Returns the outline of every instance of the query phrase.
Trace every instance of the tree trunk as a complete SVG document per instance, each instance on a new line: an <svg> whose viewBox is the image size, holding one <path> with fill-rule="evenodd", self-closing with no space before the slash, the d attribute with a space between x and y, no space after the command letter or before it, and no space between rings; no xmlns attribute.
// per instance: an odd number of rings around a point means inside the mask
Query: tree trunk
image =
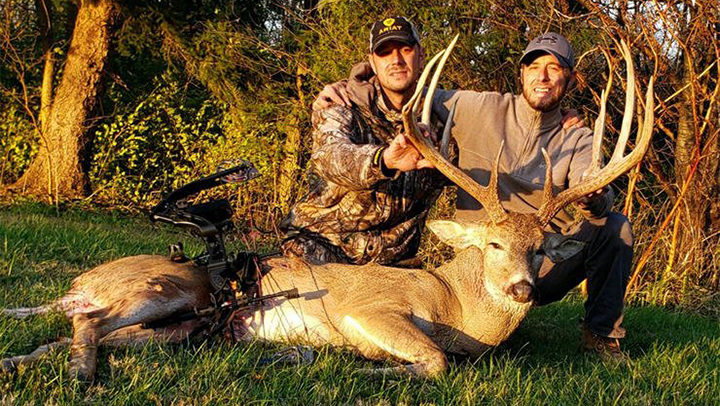
<svg viewBox="0 0 720 406"><path fill-rule="evenodd" d="M284 156L281 164L278 185L278 201L276 202L281 209L283 213L287 212L294 200L297 189L298 174L300 169L299 163L302 140L302 121L300 118L302 111L306 108L302 86L303 77L307 73L304 67L298 66L296 74L296 86L298 94L298 98L296 106L290 113L284 123L284 132L286 135L283 151Z"/></svg>
<svg viewBox="0 0 720 406"><path fill-rule="evenodd" d="M85 195L89 190L89 185L83 165L84 148L87 144L86 121L96 105L101 84L101 80L108 57L113 24L118 14L118 5L112 0L83 0L78 11L64 72L42 131L39 152L28 169L13 187L25 193L71 198Z"/></svg>
<svg viewBox="0 0 720 406"><path fill-rule="evenodd" d="M47 123L52 99L54 72L53 38L51 28L51 15L50 4L45 0L36 0L35 4L38 12L38 23L43 39L42 44L42 48L44 63L43 76L41 88L41 104L39 118L41 130L44 134L47 129L46 125Z"/></svg>
<svg viewBox="0 0 720 406"><path fill-rule="evenodd" d="M693 89L706 86L698 82L697 76L693 74L697 66L701 69L708 65L709 61L703 61L703 55L698 53L699 62L693 63L693 59L686 56L683 61L683 75L681 85L686 87L681 96L682 102L678 104L678 130L675 153L675 176L679 189L685 182L690 182L681 213L681 232L678 240L679 252L684 252L685 264L677 264L685 267L685 272L692 272L702 279L707 271L713 285L717 283L717 274L710 269L715 266L717 245L717 221L716 217L718 181L717 177L718 169L717 155L718 145L716 122L711 119L707 126L702 126L703 103L698 101L698 93ZM689 171L697 165L697 169L692 179L687 178ZM698 111L692 111L693 103Z"/></svg>
<svg viewBox="0 0 720 406"><path fill-rule="evenodd" d="M695 135L691 105L694 102L692 92L690 88L691 84L690 65L689 59L685 56L684 61L684 73L682 77L681 86L688 86L682 93L681 98L682 102L678 104L678 128L675 149L675 176L678 188L680 189L685 181L686 173L692 162L693 151L695 147Z"/></svg>

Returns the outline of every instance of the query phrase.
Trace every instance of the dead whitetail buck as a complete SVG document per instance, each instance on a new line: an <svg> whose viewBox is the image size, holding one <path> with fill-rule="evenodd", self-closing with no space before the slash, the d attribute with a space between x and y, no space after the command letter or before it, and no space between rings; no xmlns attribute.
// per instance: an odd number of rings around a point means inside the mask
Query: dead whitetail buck
<svg viewBox="0 0 720 406"><path fill-rule="evenodd" d="M594 136L594 169L584 182L553 196L551 162L545 153L547 169L542 206L536 214L507 213L501 205L497 193L497 158L487 187L480 186L462 171L448 163L419 132L416 120L421 92L430 71L438 58L443 57L429 87L427 100L431 100L440 71L457 38L429 63L419 80L418 90L403 110L405 130L421 153L449 178L477 199L487 210L490 221L463 225L450 221L432 221L429 226L440 239L460 250L454 259L433 271L401 269L377 265L353 266L338 264L313 265L299 259L275 258L262 260L262 295L298 288L299 298L271 298L233 318L234 335L240 339L295 340L317 346L328 344L352 349L371 359L396 358L408 364L374 371L407 373L420 376L436 376L447 369L445 352L478 356L489 346L498 345L514 331L531 306L535 279L544 254L555 260L565 258L578 246L542 231L560 209L593 191L599 190L639 163L649 144L653 123L652 80L647 91L644 123L634 150L623 158L623 151L629 135L634 103L634 71L629 50L623 42L621 49L627 64L627 100L621 135L612 158L604 168L600 169L600 149L607 92L603 96L601 110ZM5 314L21 316L53 309L64 311L73 320L74 337L42 347L31 354L2 360L6 369L32 361L52 347L71 344L70 375L80 378L92 378L95 372L97 345L141 342L151 338L157 341L181 341L202 321L194 320L154 329L142 328L143 323L168 317L180 311L204 307L210 303L211 282L206 271L191 263L178 263L161 256L143 255L125 258L98 266L75 279L70 292L50 305L32 309L5 310Z"/></svg>

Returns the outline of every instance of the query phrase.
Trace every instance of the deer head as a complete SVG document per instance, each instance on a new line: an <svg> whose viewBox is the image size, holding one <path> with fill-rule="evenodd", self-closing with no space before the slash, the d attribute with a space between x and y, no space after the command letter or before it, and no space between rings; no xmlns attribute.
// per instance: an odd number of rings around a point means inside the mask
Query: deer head
<svg viewBox="0 0 720 406"><path fill-rule="evenodd" d="M463 171L453 165L435 149L430 140L420 134L416 120L424 85L435 63L440 62L427 91L422 121L428 125L433 96L441 70L457 40L457 35L447 48L431 59L419 79L415 94L403 108L403 118L406 135L423 156L427 159L443 174L477 200L486 210L489 220L467 224L451 221L429 221L428 226L444 242L461 250L474 245L483 251L482 260L484 282L490 293L509 295L515 302L525 303L532 300L535 278L545 255L555 263L567 259L581 250L584 244L557 234L548 232L543 229L561 209L588 194L601 189L639 163L647 150L652 135L653 119L653 77L649 82L646 98L645 118L634 149L626 156L622 156L629 137L635 100L634 93L634 69L630 52L625 42L621 42L621 51L627 65L627 92L625 113L618 142L609 163L601 168L601 147L604 130L604 116L610 82L602 95L600 116L596 122L593 138L593 161L582 182L554 196L552 188L552 163L546 151L542 150L547 168L543 193L543 202L536 214L524 214L508 212L502 206L497 193L498 163L503 147L497 152L488 186L481 186ZM451 116L446 127L446 132L451 125Z"/></svg>

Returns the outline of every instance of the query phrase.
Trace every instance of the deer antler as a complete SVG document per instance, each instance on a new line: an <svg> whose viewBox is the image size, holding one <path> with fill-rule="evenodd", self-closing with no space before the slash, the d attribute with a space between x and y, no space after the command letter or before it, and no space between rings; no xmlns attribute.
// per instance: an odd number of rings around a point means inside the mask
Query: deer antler
<svg viewBox="0 0 720 406"><path fill-rule="evenodd" d="M430 111L437 82L445 62L449 56L459 36L457 34L447 48L435 55L425 68L419 79L414 95L404 106L402 112L405 130L405 134L422 155L449 179L481 203L487 212L489 217L494 223L498 223L506 219L507 214L500 203L497 192L498 166L502 145L495 160L488 186L484 187L475 182L471 177L452 164L432 145L431 141L421 135L416 120L424 85L430 72L437 61L442 57L426 94L423 116L423 122L429 122ZM447 123L451 122L451 116Z"/></svg>
<svg viewBox="0 0 720 406"><path fill-rule="evenodd" d="M586 195L601 189L629 170L640 162L647 150L652 136L654 120L654 106L653 89L654 77L650 78L646 94L645 113L642 129L640 129L635 148L627 156L623 156L630 132L635 100L634 90L635 84L635 73L630 50L625 42L621 40L621 51L627 65L627 89L625 113L620 134L611 159L606 166L600 169L600 151L604 129L604 118L609 87L602 92L600 113L595 126L593 140L592 162L588 172L584 179L578 184L561 192L557 196L553 196L552 187L551 160L545 150L542 151L545 159L547 168L543 203L536 214L542 224L546 225L562 208Z"/></svg>

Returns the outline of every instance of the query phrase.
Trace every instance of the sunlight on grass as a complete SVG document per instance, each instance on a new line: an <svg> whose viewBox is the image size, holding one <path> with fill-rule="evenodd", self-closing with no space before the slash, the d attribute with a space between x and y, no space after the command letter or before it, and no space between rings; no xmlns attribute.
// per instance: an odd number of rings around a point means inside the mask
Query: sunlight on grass
<svg viewBox="0 0 720 406"><path fill-rule="evenodd" d="M211 342L196 342L173 346L153 344L140 348L101 348L96 382L89 386L74 383L67 375L68 350L54 351L32 366L21 366L15 374L0 373L0 404L260 404L321 405L350 404L367 405L404 404L462 404L555 405L588 404L656 405L665 404L712 405L720 398L719 366L720 352L720 324L716 320L690 313L654 307L630 307L626 313L627 338L624 345L632 360L628 366L610 366L580 352L578 320L582 313L581 298L574 296L559 303L532 310L520 329L505 343L477 359L451 358L450 372L435 380L412 380L408 378L370 377L356 371L366 367L396 365L392 362L372 363L349 352L326 348L316 349L315 363L299 366L261 365L260 361L284 346L279 344L230 344L218 338ZM0 307L36 305L57 297L69 288L72 277L101 262L131 254L165 252L165 244L185 238L150 225L144 219L69 210L59 215L41 207L17 207L0 210ZM18 320L0 316L0 357L6 357L28 352L48 341L71 334L71 326L61 313Z"/></svg>

